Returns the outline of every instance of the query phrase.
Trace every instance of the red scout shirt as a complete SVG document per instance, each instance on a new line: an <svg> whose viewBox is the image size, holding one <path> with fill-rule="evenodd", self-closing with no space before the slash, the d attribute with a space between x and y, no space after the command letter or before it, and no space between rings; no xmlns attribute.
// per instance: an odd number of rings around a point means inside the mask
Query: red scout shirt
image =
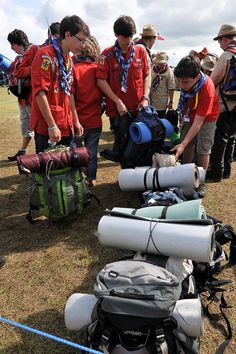
<svg viewBox="0 0 236 354"><path fill-rule="evenodd" d="M220 112L219 100L217 95L216 92L215 87L211 78L207 76L207 78L203 85L200 89L198 93L198 98L194 97L194 98L189 99L188 103L189 105L189 110L188 114L190 119L190 122L193 122L195 115L204 116L206 117L204 121L204 123L211 122L213 122L217 120ZM197 100L198 102L195 101Z"/></svg>
<svg viewBox="0 0 236 354"><path fill-rule="evenodd" d="M27 78L27 85L31 86L31 66L36 53L37 52L39 47L36 45L31 45L26 51L23 56L21 61L16 71L17 78ZM29 96L28 100L31 104L32 98L32 92L31 90Z"/></svg>
<svg viewBox="0 0 236 354"><path fill-rule="evenodd" d="M97 83L96 75L97 63L93 62L88 62L83 61L76 63L74 61L74 80L72 93L74 94L76 107L77 112L79 120L82 126L87 129L102 127L101 112L101 105L103 96L102 91L98 88Z"/></svg>
<svg viewBox="0 0 236 354"><path fill-rule="evenodd" d="M97 78L104 79L107 81L113 91L122 101L126 105L127 109L135 113L143 95L144 80L149 74L149 68L146 51L143 46L135 46L135 52L133 60L130 66L128 71L127 88L127 93L122 92L121 89L120 75L121 73L118 60L114 50L114 46L105 49L100 57L96 74ZM106 112L107 116L112 117L116 116L118 112L117 111L116 104L106 96ZM129 58L131 49L131 45L128 51L125 56L126 61Z"/></svg>
<svg viewBox="0 0 236 354"><path fill-rule="evenodd" d="M31 76L32 90L32 104L30 118L30 129L35 131L41 135L48 136L48 126L39 108L35 98L40 91L45 91L52 115L58 128L60 129L62 137L70 136L74 132L73 123L73 119L70 107L69 96L61 89L59 81L60 77L60 72L56 53L52 45L51 45L40 48L36 54L32 64Z"/></svg>

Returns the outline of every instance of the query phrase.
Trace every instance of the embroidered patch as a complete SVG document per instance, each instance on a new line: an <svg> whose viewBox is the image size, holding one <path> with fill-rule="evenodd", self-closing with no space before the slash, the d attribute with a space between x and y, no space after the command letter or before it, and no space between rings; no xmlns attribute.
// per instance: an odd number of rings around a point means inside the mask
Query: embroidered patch
<svg viewBox="0 0 236 354"><path fill-rule="evenodd" d="M55 93L57 94L59 91L59 87L57 87L59 86L55 87L54 92Z"/></svg>
<svg viewBox="0 0 236 354"><path fill-rule="evenodd" d="M106 57L103 55L101 55L99 61L99 62L102 66L103 64L104 66L105 60Z"/></svg>
<svg viewBox="0 0 236 354"><path fill-rule="evenodd" d="M136 62L141 62L143 60L140 58L136 58Z"/></svg>
<svg viewBox="0 0 236 354"><path fill-rule="evenodd" d="M49 59L45 58L46 59L43 59L41 66L42 69L47 70L49 69L51 61Z"/></svg>

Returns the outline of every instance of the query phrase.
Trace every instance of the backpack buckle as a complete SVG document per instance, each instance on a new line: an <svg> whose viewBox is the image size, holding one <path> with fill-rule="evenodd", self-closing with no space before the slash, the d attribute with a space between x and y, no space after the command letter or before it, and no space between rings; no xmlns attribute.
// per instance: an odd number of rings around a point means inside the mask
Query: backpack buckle
<svg viewBox="0 0 236 354"><path fill-rule="evenodd" d="M102 335L101 338L101 343L106 346L108 345L110 341L111 333L109 330L105 330Z"/></svg>

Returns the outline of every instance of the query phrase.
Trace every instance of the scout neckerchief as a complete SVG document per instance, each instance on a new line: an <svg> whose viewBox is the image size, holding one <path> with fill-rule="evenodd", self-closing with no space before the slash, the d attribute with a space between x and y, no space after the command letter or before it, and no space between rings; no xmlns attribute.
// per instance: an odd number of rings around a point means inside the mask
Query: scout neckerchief
<svg viewBox="0 0 236 354"><path fill-rule="evenodd" d="M162 74L166 72L167 72L167 71L169 67L167 62L163 67L159 68L157 65L153 65L152 70L153 68L154 73L157 74L153 80L152 83L151 88L152 90L156 90L160 83L160 74Z"/></svg>
<svg viewBox="0 0 236 354"><path fill-rule="evenodd" d="M117 39L114 46L114 50L118 61L120 65L121 75L121 79L120 77L121 83L121 91L125 93L127 92L127 87L128 71L132 62L134 57L135 49L134 43L131 44L131 51L128 60L125 60L121 52L121 50L118 42Z"/></svg>
<svg viewBox="0 0 236 354"><path fill-rule="evenodd" d="M70 57L69 54L65 58L63 54L60 45L59 47L58 39L53 39L52 44L56 52L57 57L59 66L59 70L61 75L60 82L60 86L63 91L68 95L70 95L71 83L71 82L72 62Z"/></svg>
<svg viewBox="0 0 236 354"><path fill-rule="evenodd" d="M206 78L207 78L205 74L202 72L200 72L201 77L200 78L192 88L191 91L184 91L182 88L180 91L180 96L177 109L181 117L182 116L187 112L184 112L185 109L187 105L188 99L191 98L196 97L196 98L198 102L198 93L201 88L205 82ZM195 103L194 109L196 109L196 105L197 106Z"/></svg>
<svg viewBox="0 0 236 354"><path fill-rule="evenodd" d="M76 56L74 62L75 63L84 62L91 63L89 62L94 62L96 61L88 56Z"/></svg>
<svg viewBox="0 0 236 354"><path fill-rule="evenodd" d="M236 40L232 40L224 49L224 51L230 51L235 52L236 48Z"/></svg>

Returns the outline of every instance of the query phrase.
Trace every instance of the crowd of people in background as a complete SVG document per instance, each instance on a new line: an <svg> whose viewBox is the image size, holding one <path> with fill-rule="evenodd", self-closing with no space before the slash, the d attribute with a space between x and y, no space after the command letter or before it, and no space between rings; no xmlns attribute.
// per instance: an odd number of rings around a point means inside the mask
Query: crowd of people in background
<svg viewBox="0 0 236 354"><path fill-rule="evenodd" d="M137 31L134 20L129 16L120 16L115 22L113 27L115 43L101 52L98 41L91 33L88 26L79 16L66 16L62 21L51 24L46 41L40 45L34 45L30 43L26 34L22 30L14 29L7 37L12 49L17 55L9 70L10 87L21 85L21 91L28 90L27 98L22 96L18 99L20 114L22 141L16 154L7 158L11 161L15 161L19 155L24 155L32 137L34 137L36 154L58 143L70 147L84 145L88 147L92 156L87 173L87 179L90 186L95 185L97 176L97 151L102 130L102 117L105 102L105 112L110 121L110 129L114 129L114 120L117 115L125 119L128 111L134 118L138 111L151 104L156 110L160 118L165 117L168 111L174 109L173 105L174 93L177 88L181 92L177 109L179 116L179 126L181 134L181 140L172 150L176 157L183 156L182 163L189 163L195 160L197 165L207 170L206 179L217 182L230 177L236 137L236 104L234 100L222 98L220 89L226 75L230 58L236 53L236 26L223 24L214 40L218 41L223 53L219 58L205 48L200 52L193 50L173 68L168 63L168 55L163 51L151 52L158 35L155 26L150 24L144 26L139 38L132 39ZM200 189L204 197L205 191L204 184Z"/></svg>

